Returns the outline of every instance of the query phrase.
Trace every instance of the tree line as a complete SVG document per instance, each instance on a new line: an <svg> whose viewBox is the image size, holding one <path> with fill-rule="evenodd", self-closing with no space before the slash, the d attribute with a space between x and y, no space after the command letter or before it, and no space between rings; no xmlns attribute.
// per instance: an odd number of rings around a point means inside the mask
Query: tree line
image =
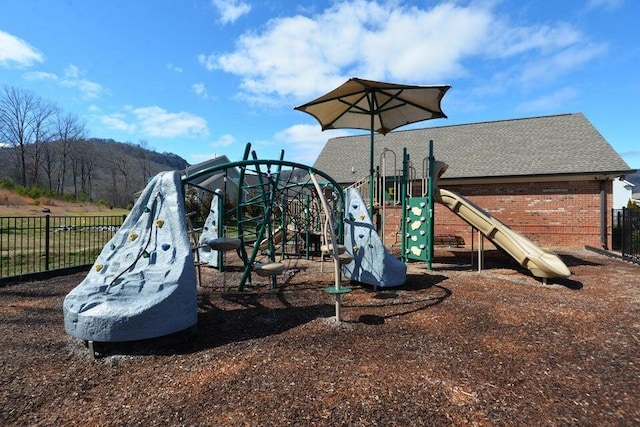
<svg viewBox="0 0 640 427"><path fill-rule="evenodd" d="M40 188L58 196L79 200L96 201L101 199L113 206L125 207L131 203L133 193L143 188L150 177L162 170L183 169L188 165L184 159L169 153L157 153L150 149L147 141L141 141L137 144L121 143L108 139L89 138L85 122L77 115L65 112L54 103L44 99L31 91L11 86L4 86L0 95L0 177L8 178L24 188Z"/></svg>

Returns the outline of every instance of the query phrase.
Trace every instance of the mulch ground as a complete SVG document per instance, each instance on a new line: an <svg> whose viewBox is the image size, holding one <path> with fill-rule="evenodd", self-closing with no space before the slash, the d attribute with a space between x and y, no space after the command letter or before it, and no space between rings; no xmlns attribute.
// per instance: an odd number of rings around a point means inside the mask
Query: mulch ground
<svg viewBox="0 0 640 427"><path fill-rule="evenodd" d="M266 278L255 278L242 294L235 291L239 273L232 267L226 276L205 267L199 294L199 323L196 332L136 343L97 346L98 357L94 361L83 343L64 333L61 308L64 296L85 277L80 274L0 287L0 424L37 426L262 425L326 426L331 425L599 425L640 425L640 266L586 250L560 252L573 274L570 278L544 285L498 252L489 255L482 273L469 267L470 252L440 250L431 271L422 263L410 263L407 284L399 288L378 290L352 284L353 291L344 297L341 323L335 322L333 298L322 291L333 283L328 263L320 274L318 261L288 260L289 268L279 279L279 288L271 289Z"/></svg>

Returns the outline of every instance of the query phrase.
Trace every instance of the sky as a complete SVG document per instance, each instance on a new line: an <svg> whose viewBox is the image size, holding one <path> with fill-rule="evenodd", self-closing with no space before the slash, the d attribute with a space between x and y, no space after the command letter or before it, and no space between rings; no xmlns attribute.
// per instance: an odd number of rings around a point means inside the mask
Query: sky
<svg viewBox="0 0 640 427"><path fill-rule="evenodd" d="M277 159L283 149L287 160L312 165L328 138L363 133L351 130L323 131L312 116L292 109L330 91L351 77L421 85L451 84L441 104L448 118L426 121L399 129L423 128L569 113L583 113L632 169L640 169L640 6L640 0L545 0L391 1L341 0L333 1L237 0L1 0L0 5L0 84L29 90L83 119L89 136L146 145L156 151L176 153L192 164L225 154L232 161L241 160L247 141L262 159Z"/></svg>

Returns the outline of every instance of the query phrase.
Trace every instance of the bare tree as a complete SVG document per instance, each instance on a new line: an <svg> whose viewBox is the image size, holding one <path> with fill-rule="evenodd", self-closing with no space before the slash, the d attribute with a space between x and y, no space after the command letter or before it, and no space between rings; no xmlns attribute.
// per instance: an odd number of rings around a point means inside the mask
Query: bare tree
<svg viewBox="0 0 640 427"><path fill-rule="evenodd" d="M36 120L38 111L41 105L40 98L32 92L18 88L9 86L4 86L0 98L0 142L8 144L14 148L16 166L21 183L25 188L27 185L27 146L35 141L35 137Z"/></svg>
<svg viewBox="0 0 640 427"><path fill-rule="evenodd" d="M55 142L51 141L47 141L40 144L41 160L41 166L46 175L47 181L47 187L49 190L53 190L53 180L56 169L56 157Z"/></svg>
<svg viewBox="0 0 640 427"><path fill-rule="evenodd" d="M43 146L53 139L53 119L58 108L54 104L41 98L39 100L39 107L34 111L33 118L33 142L31 145L29 171L31 175L31 181L32 185L36 185L40 184L40 169L42 168Z"/></svg>
<svg viewBox="0 0 640 427"><path fill-rule="evenodd" d="M151 155L149 146L148 141L144 140L140 140L138 145L140 148L140 155L138 158L138 163L141 180L141 188L144 188L147 184L148 179L151 177Z"/></svg>
<svg viewBox="0 0 640 427"><path fill-rule="evenodd" d="M97 161L97 157L95 151L95 141L83 141L82 160L80 170L81 191L88 196L89 200L93 200L93 176Z"/></svg>
<svg viewBox="0 0 640 427"><path fill-rule="evenodd" d="M131 188L130 183L132 173L131 160L129 154L123 149L116 149L111 152L111 161L115 172L118 172L122 179L122 185L117 185L118 193L118 204L121 206L125 206L130 199ZM114 173L114 183L116 179Z"/></svg>
<svg viewBox="0 0 640 427"><path fill-rule="evenodd" d="M96 157L93 142L88 140L80 139L73 144L70 151L70 161L74 191L76 198L82 194L91 199L92 174L96 164Z"/></svg>
<svg viewBox="0 0 640 427"><path fill-rule="evenodd" d="M63 195L65 182L73 144L77 141L83 138L86 132L85 125L76 114L69 113L57 115L56 126L56 135L59 142L58 161L58 177L57 190L58 194Z"/></svg>

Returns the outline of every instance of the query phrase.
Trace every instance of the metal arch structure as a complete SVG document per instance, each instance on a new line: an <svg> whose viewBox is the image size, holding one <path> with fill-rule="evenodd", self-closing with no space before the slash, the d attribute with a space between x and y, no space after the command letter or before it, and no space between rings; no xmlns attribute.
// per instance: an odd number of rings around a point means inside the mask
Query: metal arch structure
<svg viewBox="0 0 640 427"><path fill-rule="evenodd" d="M266 240L269 246L268 254L271 262L275 262L275 252L273 244L273 207L278 205L280 193L285 194L295 190L297 186L300 194L304 188L314 189L310 179L303 182L291 182L287 180L284 186L279 178L283 168L298 169L322 178L337 197L335 225L337 229L337 240L342 243L343 231L344 194L340 185L330 176L324 172L313 167L299 163L281 159L258 159L253 151L253 159L247 159L250 149L250 143L246 146L244 160L225 163L209 167L190 174L186 174L181 178L183 187L190 186L212 193L214 189L204 188L194 183L204 176L212 175L228 169L235 168L240 169L236 208L236 219L238 226L238 237L241 241L239 252L246 266L237 290L242 291L246 282L251 280L251 270L258 252L259 241ZM244 216L243 208L248 206L243 199L248 193L251 187L260 189L259 194L255 200L263 207L262 222L256 231L254 247L250 255L246 252L244 235L242 223ZM258 184L247 184L246 179L246 171L255 174ZM276 286L275 276L271 285Z"/></svg>

